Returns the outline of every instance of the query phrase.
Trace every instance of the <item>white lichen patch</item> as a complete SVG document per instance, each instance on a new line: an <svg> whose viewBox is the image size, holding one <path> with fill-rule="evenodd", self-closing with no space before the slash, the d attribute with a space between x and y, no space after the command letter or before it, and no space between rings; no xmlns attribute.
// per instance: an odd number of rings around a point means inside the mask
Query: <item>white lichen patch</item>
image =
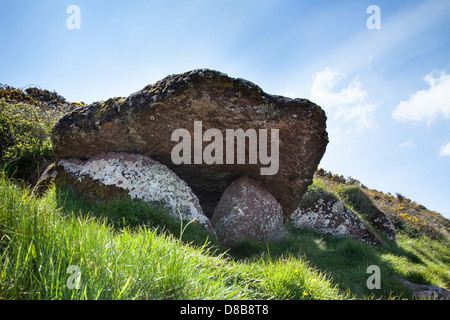
<svg viewBox="0 0 450 320"><path fill-rule="evenodd" d="M335 200L327 200L319 199L313 209L305 209L297 208L290 217L295 227L302 229L311 229L323 234L325 234L340 238L349 237L366 242L367 242L370 237L368 231L363 222L359 219L355 213L345 207L342 202Z"/></svg>
<svg viewBox="0 0 450 320"><path fill-rule="evenodd" d="M78 159L62 159L58 163L66 172L71 174L80 178L86 176L99 183L108 186L114 186L126 190L132 199L137 199L154 204L160 204L167 208L172 216L177 219L181 218L186 221L193 221L198 223L212 232L212 227L208 218L204 215L197 198L185 181L181 180L178 176L165 166L145 156L120 153L108 153L96 157L84 162Z"/></svg>

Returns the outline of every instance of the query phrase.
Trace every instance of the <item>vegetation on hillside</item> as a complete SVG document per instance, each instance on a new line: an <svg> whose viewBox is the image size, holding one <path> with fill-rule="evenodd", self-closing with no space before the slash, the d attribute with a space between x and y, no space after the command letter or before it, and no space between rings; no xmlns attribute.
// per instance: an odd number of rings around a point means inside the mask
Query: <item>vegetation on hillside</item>
<svg viewBox="0 0 450 320"><path fill-rule="evenodd" d="M376 210L383 211L393 223L397 231L405 233L409 236L413 237L425 235L433 239L446 238L450 237L450 221L435 211L429 210L425 207L403 196L398 192L395 196L391 194L368 188L352 177L346 178L326 171L322 169L318 169L315 176L315 180L321 182L326 185L328 190L337 193L339 198L348 206L357 212L368 214Z"/></svg>
<svg viewBox="0 0 450 320"><path fill-rule="evenodd" d="M35 183L39 174L53 158L52 146L50 139L51 129L58 119L75 108L85 105L81 103L70 103L64 98L56 93L36 88L29 88L24 91L5 85L0 85L0 163L1 167L9 177L22 180L30 184Z"/></svg>
<svg viewBox="0 0 450 320"><path fill-rule="evenodd" d="M6 85L0 84L0 99L4 99L9 102L21 102L36 105L51 107L62 107L77 107L85 105L83 102L75 102L69 103L65 98L58 94L54 91L52 92L48 90L35 87L29 87L24 90L10 86Z"/></svg>
<svg viewBox="0 0 450 320"><path fill-rule="evenodd" d="M286 237L278 242L267 243L239 242L230 249L221 247L217 240L196 224L178 224L162 209L132 200L120 200L108 202L88 203L79 198L72 186L54 185L43 196L32 193L33 184L45 164L53 159L50 136L52 125L65 113L74 108L72 104L50 107L37 91L16 92L13 97L9 88L9 98L3 92L0 101L0 162L3 172L0 178L0 299L368 299L411 299L414 295L394 277L400 277L416 283L450 288L450 221L399 194L395 196L367 188L355 179L342 177L319 169L312 184L302 200L302 206L313 205L317 197L330 196L337 198L361 216L370 215L373 210L381 210L392 220L397 232L397 245L389 241L387 246L373 247L351 239L339 239L325 236L309 230L298 230L288 221ZM369 289L366 282L369 276L366 269L372 265L380 266L381 273L381 289ZM80 272L78 277L71 277L71 272L70 265Z"/></svg>

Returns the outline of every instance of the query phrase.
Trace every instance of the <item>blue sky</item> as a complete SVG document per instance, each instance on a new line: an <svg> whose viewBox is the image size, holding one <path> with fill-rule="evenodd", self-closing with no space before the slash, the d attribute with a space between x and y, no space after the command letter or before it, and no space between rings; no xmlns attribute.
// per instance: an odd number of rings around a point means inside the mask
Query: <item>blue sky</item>
<svg viewBox="0 0 450 320"><path fill-rule="evenodd" d="M209 68L252 81L268 93L310 99L320 105L327 112L330 143L319 167L346 176L352 176L369 187L393 194L397 192L450 218L450 0L369 1L207 0L109 1L103 0L5 1L0 1L0 25L3 35L0 50L0 82L17 87L36 84L43 88L56 91L71 101L94 102L116 96L126 96L168 75L199 68ZM371 14L366 11L371 4L380 7L381 29L369 29L365 23ZM65 11L72 3L80 8L80 29L68 29L66 23L70 15Z"/></svg>

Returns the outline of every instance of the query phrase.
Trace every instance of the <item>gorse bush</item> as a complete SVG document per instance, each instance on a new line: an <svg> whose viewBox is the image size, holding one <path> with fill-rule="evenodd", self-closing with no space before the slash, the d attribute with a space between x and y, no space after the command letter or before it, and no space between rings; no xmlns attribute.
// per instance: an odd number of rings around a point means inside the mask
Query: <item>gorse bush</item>
<svg viewBox="0 0 450 320"><path fill-rule="evenodd" d="M24 180L29 183L35 183L40 171L47 162L53 159L53 154L50 136L52 127L58 119L75 108L84 106L84 103L73 102L69 104L65 98L53 92L36 88L29 88L24 91L5 85L0 85L0 167L9 177Z"/></svg>
<svg viewBox="0 0 450 320"><path fill-rule="evenodd" d="M65 112L61 109L53 109L22 103L7 103L4 99L0 99L0 163L2 168L10 177L22 179L30 181L35 176L42 165L47 161L53 158L52 147L50 137L51 129L55 123Z"/></svg>
<svg viewBox="0 0 450 320"><path fill-rule="evenodd" d="M41 104L54 105L54 106L67 104L66 99L55 92L50 92L49 90L32 87L23 90L6 85L0 84L0 98L4 98L8 101L24 102L25 103L37 105Z"/></svg>
<svg viewBox="0 0 450 320"><path fill-rule="evenodd" d="M66 99L55 92L51 92L48 90L44 89L44 90L36 88L27 88L25 91L27 95L38 101L43 102L49 103L57 105L58 104L62 104L66 103Z"/></svg>
<svg viewBox="0 0 450 320"><path fill-rule="evenodd" d="M37 101L36 101L30 96L26 94L26 93L19 89L14 88L9 86L3 85L0 84L0 97L9 101L11 100L23 102L31 104L37 104Z"/></svg>

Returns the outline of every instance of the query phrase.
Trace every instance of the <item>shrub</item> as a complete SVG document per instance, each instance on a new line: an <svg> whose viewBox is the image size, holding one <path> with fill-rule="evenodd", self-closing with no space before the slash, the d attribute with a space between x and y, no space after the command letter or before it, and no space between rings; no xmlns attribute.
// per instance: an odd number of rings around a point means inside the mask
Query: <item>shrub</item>
<svg viewBox="0 0 450 320"><path fill-rule="evenodd" d="M396 193L397 199L400 203L401 202L405 201L405 197L401 194L400 193Z"/></svg>
<svg viewBox="0 0 450 320"><path fill-rule="evenodd" d="M361 189L358 185L342 185L336 188L336 192L343 201L347 204L351 206L358 212L365 215L370 216L374 214L377 209L370 200L367 196Z"/></svg>
<svg viewBox="0 0 450 320"><path fill-rule="evenodd" d="M303 208L301 209L314 208L318 204L318 200L321 199L335 198L326 185L315 179L312 184L308 186L307 192L303 196L300 202L298 207Z"/></svg>
<svg viewBox="0 0 450 320"><path fill-rule="evenodd" d="M11 177L29 181L37 172L42 165L47 161L53 158L52 146L50 138L51 128L57 120L63 114L63 110L45 108L23 103L7 103L4 99L0 99L0 163L4 171Z"/></svg>
<svg viewBox="0 0 450 320"><path fill-rule="evenodd" d="M27 95L38 101L56 105L62 104L66 103L66 99L55 92L51 92L48 90L44 90L40 89L33 87L35 88L27 88L25 91Z"/></svg>

